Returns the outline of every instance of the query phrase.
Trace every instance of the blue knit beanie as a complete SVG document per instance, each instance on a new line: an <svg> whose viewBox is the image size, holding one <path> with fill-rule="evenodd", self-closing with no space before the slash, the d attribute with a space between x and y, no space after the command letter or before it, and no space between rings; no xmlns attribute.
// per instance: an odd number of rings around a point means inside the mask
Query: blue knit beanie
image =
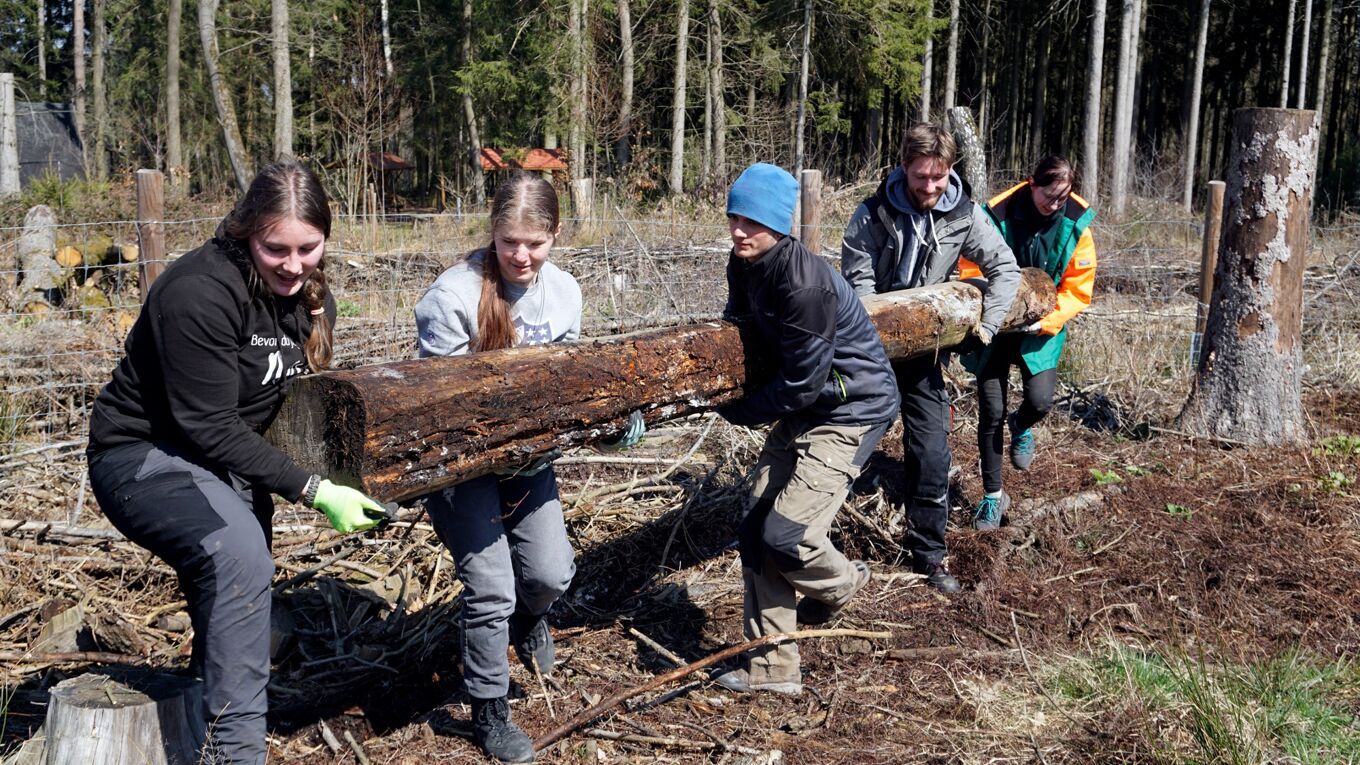
<svg viewBox="0 0 1360 765"><path fill-rule="evenodd" d="M793 214L798 194L798 183L791 174L779 167L766 163L756 163L745 169L732 185L728 195L727 214L739 215L756 222L782 235L790 234Z"/></svg>

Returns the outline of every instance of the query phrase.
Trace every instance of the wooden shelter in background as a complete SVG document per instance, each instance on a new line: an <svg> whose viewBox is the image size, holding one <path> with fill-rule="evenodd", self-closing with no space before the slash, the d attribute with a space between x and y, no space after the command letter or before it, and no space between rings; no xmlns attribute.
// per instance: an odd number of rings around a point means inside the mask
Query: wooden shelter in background
<svg viewBox="0 0 1360 765"><path fill-rule="evenodd" d="M496 186L506 173L518 169L543 173L558 186L558 181L563 180L569 167L565 151L561 149L530 148L526 149L497 149L485 147L480 150L480 160L483 171L491 175L491 182L489 192L493 193Z"/></svg>
<svg viewBox="0 0 1360 765"><path fill-rule="evenodd" d="M375 152L367 152L365 156L369 171L370 181L382 196L384 209L390 209L396 206L397 191L400 181L400 173L414 170L415 166L391 152Z"/></svg>

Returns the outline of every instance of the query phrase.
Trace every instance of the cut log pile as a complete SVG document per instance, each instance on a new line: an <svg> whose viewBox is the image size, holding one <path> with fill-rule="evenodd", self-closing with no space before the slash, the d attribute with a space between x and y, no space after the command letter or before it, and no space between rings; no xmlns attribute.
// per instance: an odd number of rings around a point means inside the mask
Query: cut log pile
<svg viewBox="0 0 1360 765"><path fill-rule="evenodd" d="M745 339L735 324L718 322L642 332L595 341L516 348L468 356L402 361L300 378L268 436L307 470L348 483L383 501L399 501L421 496L497 468L522 464L551 448L577 445L609 437L632 410L641 410L649 423L708 410L733 400L771 376L772 369L755 340ZM891 359L943 352L963 341L980 319L984 283L955 282L864 299ZM1026 269L1021 289L1003 329L1030 324L1052 309L1056 299L1052 280L1040 271Z"/></svg>

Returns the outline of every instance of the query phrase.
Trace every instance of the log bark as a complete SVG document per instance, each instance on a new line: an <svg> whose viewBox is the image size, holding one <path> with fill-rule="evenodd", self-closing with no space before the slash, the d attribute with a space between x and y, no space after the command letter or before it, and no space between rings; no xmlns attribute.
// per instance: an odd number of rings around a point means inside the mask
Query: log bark
<svg viewBox="0 0 1360 765"><path fill-rule="evenodd" d="M741 397L743 389L769 378L770 368L760 357L758 343L744 342L738 327L725 321L649 331L595 341L514 348L465 356L402 361L298 378L268 437L307 470L356 487L383 501L399 501L424 495L501 467L520 464L552 448L578 445L614 435L614 426L635 409L650 423L711 409ZM891 359L941 352L963 341L981 317L982 283L955 282L865 298L865 303ZM1021 288L1003 330L1034 322L1051 310L1056 299L1051 278L1036 270L1025 269Z"/></svg>
<svg viewBox="0 0 1360 765"><path fill-rule="evenodd" d="M1201 360L1187 403L1180 416L1180 428L1195 435L1260 445L1298 443L1306 439L1301 399L1303 364L1301 341L1303 276L1306 264L1310 209L1316 171L1317 134L1311 110L1239 109L1234 116L1223 234Z"/></svg>
<svg viewBox="0 0 1360 765"><path fill-rule="evenodd" d="M148 765L192 765L200 761L198 751L205 736L201 684L197 680L153 671L135 670L111 675L88 673L63 681L52 689L43 731L44 740L42 762L48 765L83 763L90 765L121 765L125 763L144 763Z"/></svg>

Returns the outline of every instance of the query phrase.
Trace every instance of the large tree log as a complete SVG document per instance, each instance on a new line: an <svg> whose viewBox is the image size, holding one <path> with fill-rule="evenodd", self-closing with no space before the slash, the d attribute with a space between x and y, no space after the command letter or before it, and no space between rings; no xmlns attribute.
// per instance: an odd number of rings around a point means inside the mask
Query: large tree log
<svg viewBox="0 0 1360 765"><path fill-rule="evenodd" d="M1306 438L1301 399L1303 360L1301 337L1303 276L1307 259L1310 211L1316 168L1318 134L1312 111L1257 108L1239 110L1234 114L1224 227L1209 313L1196 380L1180 417L1180 427L1195 434L1256 444L1297 443Z"/></svg>
<svg viewBox="0 0 1360 765"><path fill-rule="evenodd" d="M298 378L268 436L306 469L359 488L386 502L421 496L500 467L521 464L540 452L606 438L629 412L640 409L649 423L703 411L740 398L744 387L768 378L770 367L760 356L760 343L744 342L736 324L718 322L654 330L587 342L524 347L465 356L402 361ZM899 359L943 351L962 342L979 320L984 283L952 283L865 298L865 303L891 358ZM1021 289L1003 328L1017 328L1036 321L1056 305L1052 279L1039 270L1025 269Z"/></svg>

